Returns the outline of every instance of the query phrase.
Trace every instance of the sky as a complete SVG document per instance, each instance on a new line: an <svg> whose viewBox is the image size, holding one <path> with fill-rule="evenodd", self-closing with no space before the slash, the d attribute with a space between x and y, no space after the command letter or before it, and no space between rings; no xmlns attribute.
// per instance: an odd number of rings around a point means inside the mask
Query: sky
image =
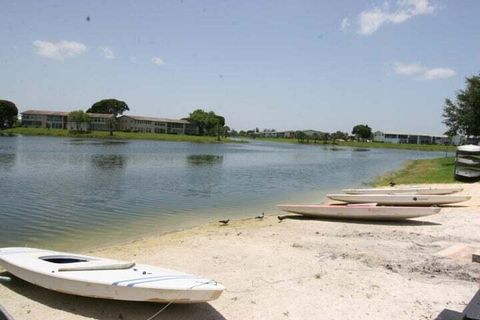
<svg viewBox="0 0 480 320"><path fill-rule="evenodd" d="M100 99L114 98L126 101L130 108L130 114L174 118L186 117L193 109L202 108L223 115L231 129L265 128L280 130L312 129L331 132L337 130L350 131L355 124L367 124L375 130L418 133L440 134L445 131L441 116L445 98L454 98L456 91L464 87L465 77L480 74L480 1L473 0L323 1L213 1L191 0L165 1L0 1L0 98L14 101L21 112L30 109L63 110L87 109Z"/></svg>

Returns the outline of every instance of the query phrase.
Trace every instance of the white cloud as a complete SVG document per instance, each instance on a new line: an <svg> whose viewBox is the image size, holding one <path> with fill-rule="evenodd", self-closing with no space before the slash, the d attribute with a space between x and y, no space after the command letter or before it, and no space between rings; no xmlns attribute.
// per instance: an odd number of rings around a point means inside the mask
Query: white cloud
<svg viewBox="0 0 480 320"><path fill-rule="evenodd" d="M358 17L359 29L358 33L365 35L369 35L377 31L383 24L388 23L397 24L405 22L415 16L432 14L436 8L430 2L430 0L398 0L395 10L390 10L389 2L385 2L382 7L375 7L369 10L366 10L360 13Z"/></svg>
<svg viewBox="0 0 480 320"><path fill-rule="evenodd" d="M151 61L153 61L151 62L159 66L164 65L165 63L162 58L158 57L153 57Z"/></svg>
<svg viewBox="0 0 480 320"><path fill-rule="evenodd" d="M413 76L417 76L418 79L425 80L431 80L444 79L449 78L456 75L455 71L449 68L428 68L424 66L419 63L398 63L398 62L394 64L394 69L396 73L400 75Z"/></svg>
<svg viewBox="0 0 480 320"><path fill-rule="evenodd" d="M427 80L444 79L449 78L457 74L454 70L447 68L434 68L432 69L426 70L423 75L423 79Z"/></svg>
<svg viewBox="0 0 480 320"><path fill-rule="evenodd" d="M343 18L341 22L341 26L340 29L345 32L349 28L351 24L348 18L346 17L344 18Z"/></svg>
<svg viewBox="0 0 480 320"><path fill-rule="evenodd" d="M75 57L87 51L87 47L83 44L78 42L62 40L58 42L52 42L39 40L32 42L36 49L37 54L43 57L49 58L62 61L67 58Z"/></svg>
<svg viewBox="0 0 480 320"><path fill-rule="evenodd" d="M417 63L409 63L411 64L405 63L398 63L398 62L394 64L394 68L396 73L402 75L413 75L418 74L424 71L424 67L421 64Z"/></svg>
<svg viewBox="0 0 480 320"><path fill-rule="evenodd" d="M110 47L106 46L104 47L99 47L100 50L104 58L109 59L115 59L115 56L112 49Z"/></svg>

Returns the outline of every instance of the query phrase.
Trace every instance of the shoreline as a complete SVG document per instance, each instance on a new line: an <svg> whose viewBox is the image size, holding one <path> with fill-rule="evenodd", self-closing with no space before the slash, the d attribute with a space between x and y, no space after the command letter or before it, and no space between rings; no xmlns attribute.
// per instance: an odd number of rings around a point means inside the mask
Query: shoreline
<svg viewBox="0 0 480 320"><path fill-rule="evenodd" d="M211 223L119 244L89 249L88 254L156 265L210 277L224 284L227 289L219 299L208 304L194 305L171 305L162 315L164 319L322 319L352 318L361 319L434 319L443 308L461 310L478 288L480 265L469 262L468 251L480 246L480 215L477 211L480 206L480 185L462 184L465 193L474 197L463 206L444 207L440 214L414 219L410 222L388 223L309 219L293 216L280 222L274 215L268 215L262 221L251 218L232 220L226 227ZM93 318L98 319L146 319L160 309L163 305L102 300L76 297L53 292L14 279L8 284L0 285L0 300L13 316L19 319L55 318L64 320ZM456 246L464 248L455 254L444 253Z"/></svg>
<svg viewBox="0 0 480 320"><path fill-rule="evenodd" d="M333 148L338 147L346 147L356 149L360 149L357 151L369 151L367 150L362 150L366 148L381 149L386 149L409 150L414 151L437 152L446 152L446 147L442 145L403 144L397 143L368 142L348 141L335 141L335 143L332 141L327 141L327 144L320 140L318 143L314 143L298 142L297 139L291 138L257 138L249 140L258 141L271 142L306 145L319 146L329 146ZM447 153L455 153L457 146L449 145Z"/></svg>
<svg viewBox="0 0 480 320"><path fill-rule="evenodd" d="M17 128L7 129L3 131L6 135L8 137L19 135L20 136L34 136L47 137L68 138L89 139L112 140L129 140L152 141L180 142L201 143L249 143L245 140L236 140L229 138L222 138L218 142L216 137L208 136L182 135L153 133L138 133L132 132L114 131L113 136L110 136L108 131L94 131L82 133L73 133L66 129L54 129L32 128L25 128L19 127ZM0 136L2 136L2 131L0 131Z"/></svg>

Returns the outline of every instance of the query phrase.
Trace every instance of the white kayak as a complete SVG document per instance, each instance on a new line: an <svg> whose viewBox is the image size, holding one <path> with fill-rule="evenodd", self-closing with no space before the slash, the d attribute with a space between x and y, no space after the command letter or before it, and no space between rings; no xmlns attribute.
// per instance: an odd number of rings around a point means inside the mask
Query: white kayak
<svg viewBox="0 0 480 320"><path fill-rule="evenodd" d="M463 188L449 187L392 187L388 188L377 188L355 189L343 189L342 192L349 194L410 194L433 195L439 195L450 194L459 192L463 191Z"/></svg>
<svg viewBox="0 0 480 320"><path fill-rule="evenodd" d="M437 207L393 207L377 206L377 204L363 204L341 205L289 205L277 205L284 211L308 216L329 218L348 219L382 220L402 220L435 214L440 212L441 208Z"/></svg>
<svg viewBox="0 0 480 320"><path fill-rule="evenodd" d="M457 152L462 153L479 153L480 155L480 146L476 145L469 144L471 145L466 145L458 146L457 148Z"/></svg>
<svg viewBox="0 0 480 320"><path fill-rule="evenodd" d="M416 195L394 194L366 194L362 195L342 194L330 194L326 196L333 200L335 200L350 203L376 203L380 205L419 206L425 206L449 204L461 202L469 200L472 197L468 196L444 195Z"/></svg>
<svg viewBox="0 0 480 320"><path fill-rule="evenodd" d="M0 248L0 264L10 273L30 283L55 291L82 296L118 300L158 302L163 303L196 303L209 301L218 298L224 290L223 286L212 280L172 270L135 263L68 253L38 249L17 247L19 248Z"/></svg>

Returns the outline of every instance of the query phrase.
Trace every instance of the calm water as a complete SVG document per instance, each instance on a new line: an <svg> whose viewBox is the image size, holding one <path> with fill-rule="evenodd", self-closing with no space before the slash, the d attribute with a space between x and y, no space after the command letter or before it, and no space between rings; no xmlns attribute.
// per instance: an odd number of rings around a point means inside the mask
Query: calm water
<svg viewBox="0 0 480 320"><path fill-rule="evenodd" d="M398 167L406 160L442 156L442 153L372 149L368 151L357 151L353 149L260 142L245 144L198 144L169 142L85 140L42 137L0 137L0 246L48 246L53 248L84 247L139 237L143 234L158 233L224 218L254 217L263 211L274 212L276 203L298 201L321 202L324 195L328 192L359 185L372 180L375 176Z"/></svg>

